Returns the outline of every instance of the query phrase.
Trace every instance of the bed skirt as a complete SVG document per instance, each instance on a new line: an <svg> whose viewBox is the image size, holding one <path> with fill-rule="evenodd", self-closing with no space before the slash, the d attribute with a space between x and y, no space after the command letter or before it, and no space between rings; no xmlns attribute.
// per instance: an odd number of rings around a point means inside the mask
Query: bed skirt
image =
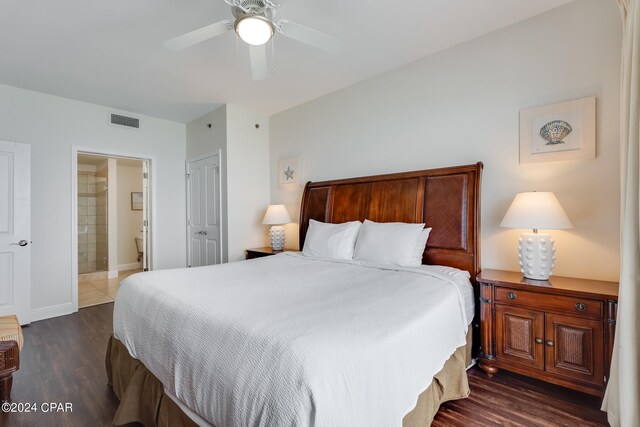
<svg viewBox="0 0 640 427"><path fill-rule="evenodd" d="M193 427L198 426L164 391L162 383L139 361L131 356L125 346L112 335L108 345L105 364L109 383L120 402L112 423L116 425L138 422L147 427ZM403 418L403 427L424 427L430 425L442 402L468 397L469 391L466 369L470 364L471 333L466 336L468 344L457 349L447 361L442 370L435 375L434 380L428 388L419 395L416 407Z"/></svg>

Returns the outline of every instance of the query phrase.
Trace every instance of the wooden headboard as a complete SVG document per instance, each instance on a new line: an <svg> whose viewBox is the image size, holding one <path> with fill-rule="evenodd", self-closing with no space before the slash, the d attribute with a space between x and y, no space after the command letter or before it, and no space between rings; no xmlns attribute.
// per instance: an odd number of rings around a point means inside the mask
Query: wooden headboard
<svg viewBox="0 0 640 427"><path fill-rule="evenodd" d="M319 182L307 182L302 198L300 218L300 248L303 247L308 225L310 219L328 223L338 223L357 220L363 221L423 223L432 228L423 257L423 264L433 264L450 266L469 271L473 284L480 269L479 231L480 227L480 183L483 164L480 162L470 165Z"/></svg>

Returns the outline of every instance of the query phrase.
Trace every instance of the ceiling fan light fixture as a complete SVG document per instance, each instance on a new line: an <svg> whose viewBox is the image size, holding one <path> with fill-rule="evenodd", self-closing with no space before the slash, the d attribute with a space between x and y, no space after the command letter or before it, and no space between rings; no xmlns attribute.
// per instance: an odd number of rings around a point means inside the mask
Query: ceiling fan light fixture
<svg viewBox="0 0 640 427"><path fill-rule="evenodd" d="M274 26L272 22L263 16L257 15L246 15L238 18L235 22L234 27L235 31L242 40L248 44L256 46L262 45L268 42L274 35Z"/></svg>

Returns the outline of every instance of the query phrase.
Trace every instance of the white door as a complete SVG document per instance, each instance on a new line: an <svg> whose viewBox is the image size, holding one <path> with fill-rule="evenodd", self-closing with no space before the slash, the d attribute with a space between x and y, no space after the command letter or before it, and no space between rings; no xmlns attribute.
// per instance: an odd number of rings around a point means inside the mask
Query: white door
<svg viewBox="0 0 640 427"><path fill-rule="evenodd" d="M217 264L221 263L221 206L220 197L221 193L220 174L220 155L214 155L204 158L187 162L187 195L188 201L187 216L188 222L187 226L188 236L188 266L193 267Z"/></svg>
<svg viewBox="0 0 640 427"><path fill-rule="evenodd" d="M0 315L16 314L21 324L30 323L31 287L31 215L30 145L0 141Z"/></svg>

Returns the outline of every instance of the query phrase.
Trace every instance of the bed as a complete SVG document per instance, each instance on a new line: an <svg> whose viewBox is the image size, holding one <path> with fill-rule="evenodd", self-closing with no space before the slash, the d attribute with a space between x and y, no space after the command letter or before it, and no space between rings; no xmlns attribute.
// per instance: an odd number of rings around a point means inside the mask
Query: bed
<svg viewBox="0 0 640 427"><path fill-rule="evenodd" d="M289 253L249 261L209 267L143 273L124 280L117 297L114 314L114 334L110 339L106 360L108 379L121 403L113 424L140 422L147 426L162 425L397 425L410 426L429 425L442 401L466 397L469 391L465 373L477 340L476 311L472 301L478 296L474 278L479 269L479 198L482 163L473 165L331 181L307 183L302 198L300 217L300 247L304 244L310 220L334 224L367 219L378 222L424 223L433 229L422 257L423 267L392 267L354 261L317 259Z"/></svg>

